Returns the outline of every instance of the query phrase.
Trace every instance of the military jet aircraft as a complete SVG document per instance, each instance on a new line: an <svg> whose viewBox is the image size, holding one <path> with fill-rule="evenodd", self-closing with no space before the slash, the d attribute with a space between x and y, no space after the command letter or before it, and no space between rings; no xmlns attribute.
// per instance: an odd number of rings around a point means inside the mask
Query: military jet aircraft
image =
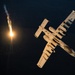
<svg viewBox="0 0 75 75"><path fill-rule="evenodd" d="M40 26L39 27L35 34L35 37L38 38L41 33L44 32L45 35L43 37L44 39L47 43L44 49L40 59L37 64L38 67L41 68L42 68L52 53L55 52L55 47L58 46L59 46L69 54L74 57L75 57L75 51L72 49L66 44L61 40L64 35L65 37L65 32L67 32L67 30L71 25L75 19L75 11L73 10L70 14L59 26L56 30L52 27L50 26L48 31L45 27L49 21L50 20L44 19L44 20Z"/></svg>

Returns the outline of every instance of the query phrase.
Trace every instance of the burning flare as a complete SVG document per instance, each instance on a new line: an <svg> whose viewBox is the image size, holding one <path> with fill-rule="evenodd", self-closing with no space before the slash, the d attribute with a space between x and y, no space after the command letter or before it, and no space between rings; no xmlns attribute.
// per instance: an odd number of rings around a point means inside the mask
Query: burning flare
<svg viewBox="0 0 75 75"><path fill-rule="evenodd" d="M9 35L11 39L11 42L14 36L14 34L12 30L12 24L10 19L9 14L7 10L5 5L4 4L4 9L7 16L7 21L9 29Z"/></svg>

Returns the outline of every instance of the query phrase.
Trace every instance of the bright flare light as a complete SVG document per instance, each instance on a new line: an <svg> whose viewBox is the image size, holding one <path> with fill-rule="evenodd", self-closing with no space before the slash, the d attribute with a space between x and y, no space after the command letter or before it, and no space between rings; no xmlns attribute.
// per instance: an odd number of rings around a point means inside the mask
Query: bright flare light
<svg viewBox="0 0 75 75"><path fill-rule="evenodd" d="M9 35L11 39L12 42L14 35L14 34L12 30L12 26L11 21L9 17L10 16L7 16L7 20L9 29Z"/></svg>
<svg viewBox="0 0 75 75"><path fill-rule="evenodd" d="M7 21L9 29L9 35L11 39L11 42L14 36L14 34L12 30L12 24L10 19L9 14L7 10L5 5L4 4L4 9L7 16Z"/></svg>
<svg viewBox="0 0 75 75"><path fill-rule="evenodd" d="M14 33L12 32L10 32L10 37L13 37L14 35Z"/></svg>
<svg viewBox="0 0 75 75"><path fill-rule="evenodd" d="M12 30L12 26L10 24L9 26L9 35L12 39L14 36L14 34Z"/></svg>

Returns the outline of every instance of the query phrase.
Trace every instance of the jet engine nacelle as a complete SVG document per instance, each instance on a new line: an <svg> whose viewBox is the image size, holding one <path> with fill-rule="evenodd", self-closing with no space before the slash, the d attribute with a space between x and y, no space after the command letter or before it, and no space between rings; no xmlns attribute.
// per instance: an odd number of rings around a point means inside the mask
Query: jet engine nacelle
<svg viewBox="0 0 75 75"><path fill-rule="evenodd" d="M46 35L43 36L43 37L45 41L49 42L50 40L50 38Z"/></svg>
<svg viewBox="0 0 75 75"><path fill-rule="evenodd" d="M55 29L54 28L50 26L49 29L53 34L55 31Z"/></svg>

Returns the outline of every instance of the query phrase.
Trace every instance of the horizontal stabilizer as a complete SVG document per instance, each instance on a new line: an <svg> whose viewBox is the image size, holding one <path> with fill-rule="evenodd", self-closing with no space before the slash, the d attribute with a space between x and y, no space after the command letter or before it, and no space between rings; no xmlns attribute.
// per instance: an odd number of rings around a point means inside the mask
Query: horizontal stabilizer
<svg viewBox="0 0 75 75"><path fill-rule="evenodd" d="M35 34L35 37L38 38L41 33L43 29L49 21L46 19L44 19L44 20L40 26L39 27Z"/></svg>

